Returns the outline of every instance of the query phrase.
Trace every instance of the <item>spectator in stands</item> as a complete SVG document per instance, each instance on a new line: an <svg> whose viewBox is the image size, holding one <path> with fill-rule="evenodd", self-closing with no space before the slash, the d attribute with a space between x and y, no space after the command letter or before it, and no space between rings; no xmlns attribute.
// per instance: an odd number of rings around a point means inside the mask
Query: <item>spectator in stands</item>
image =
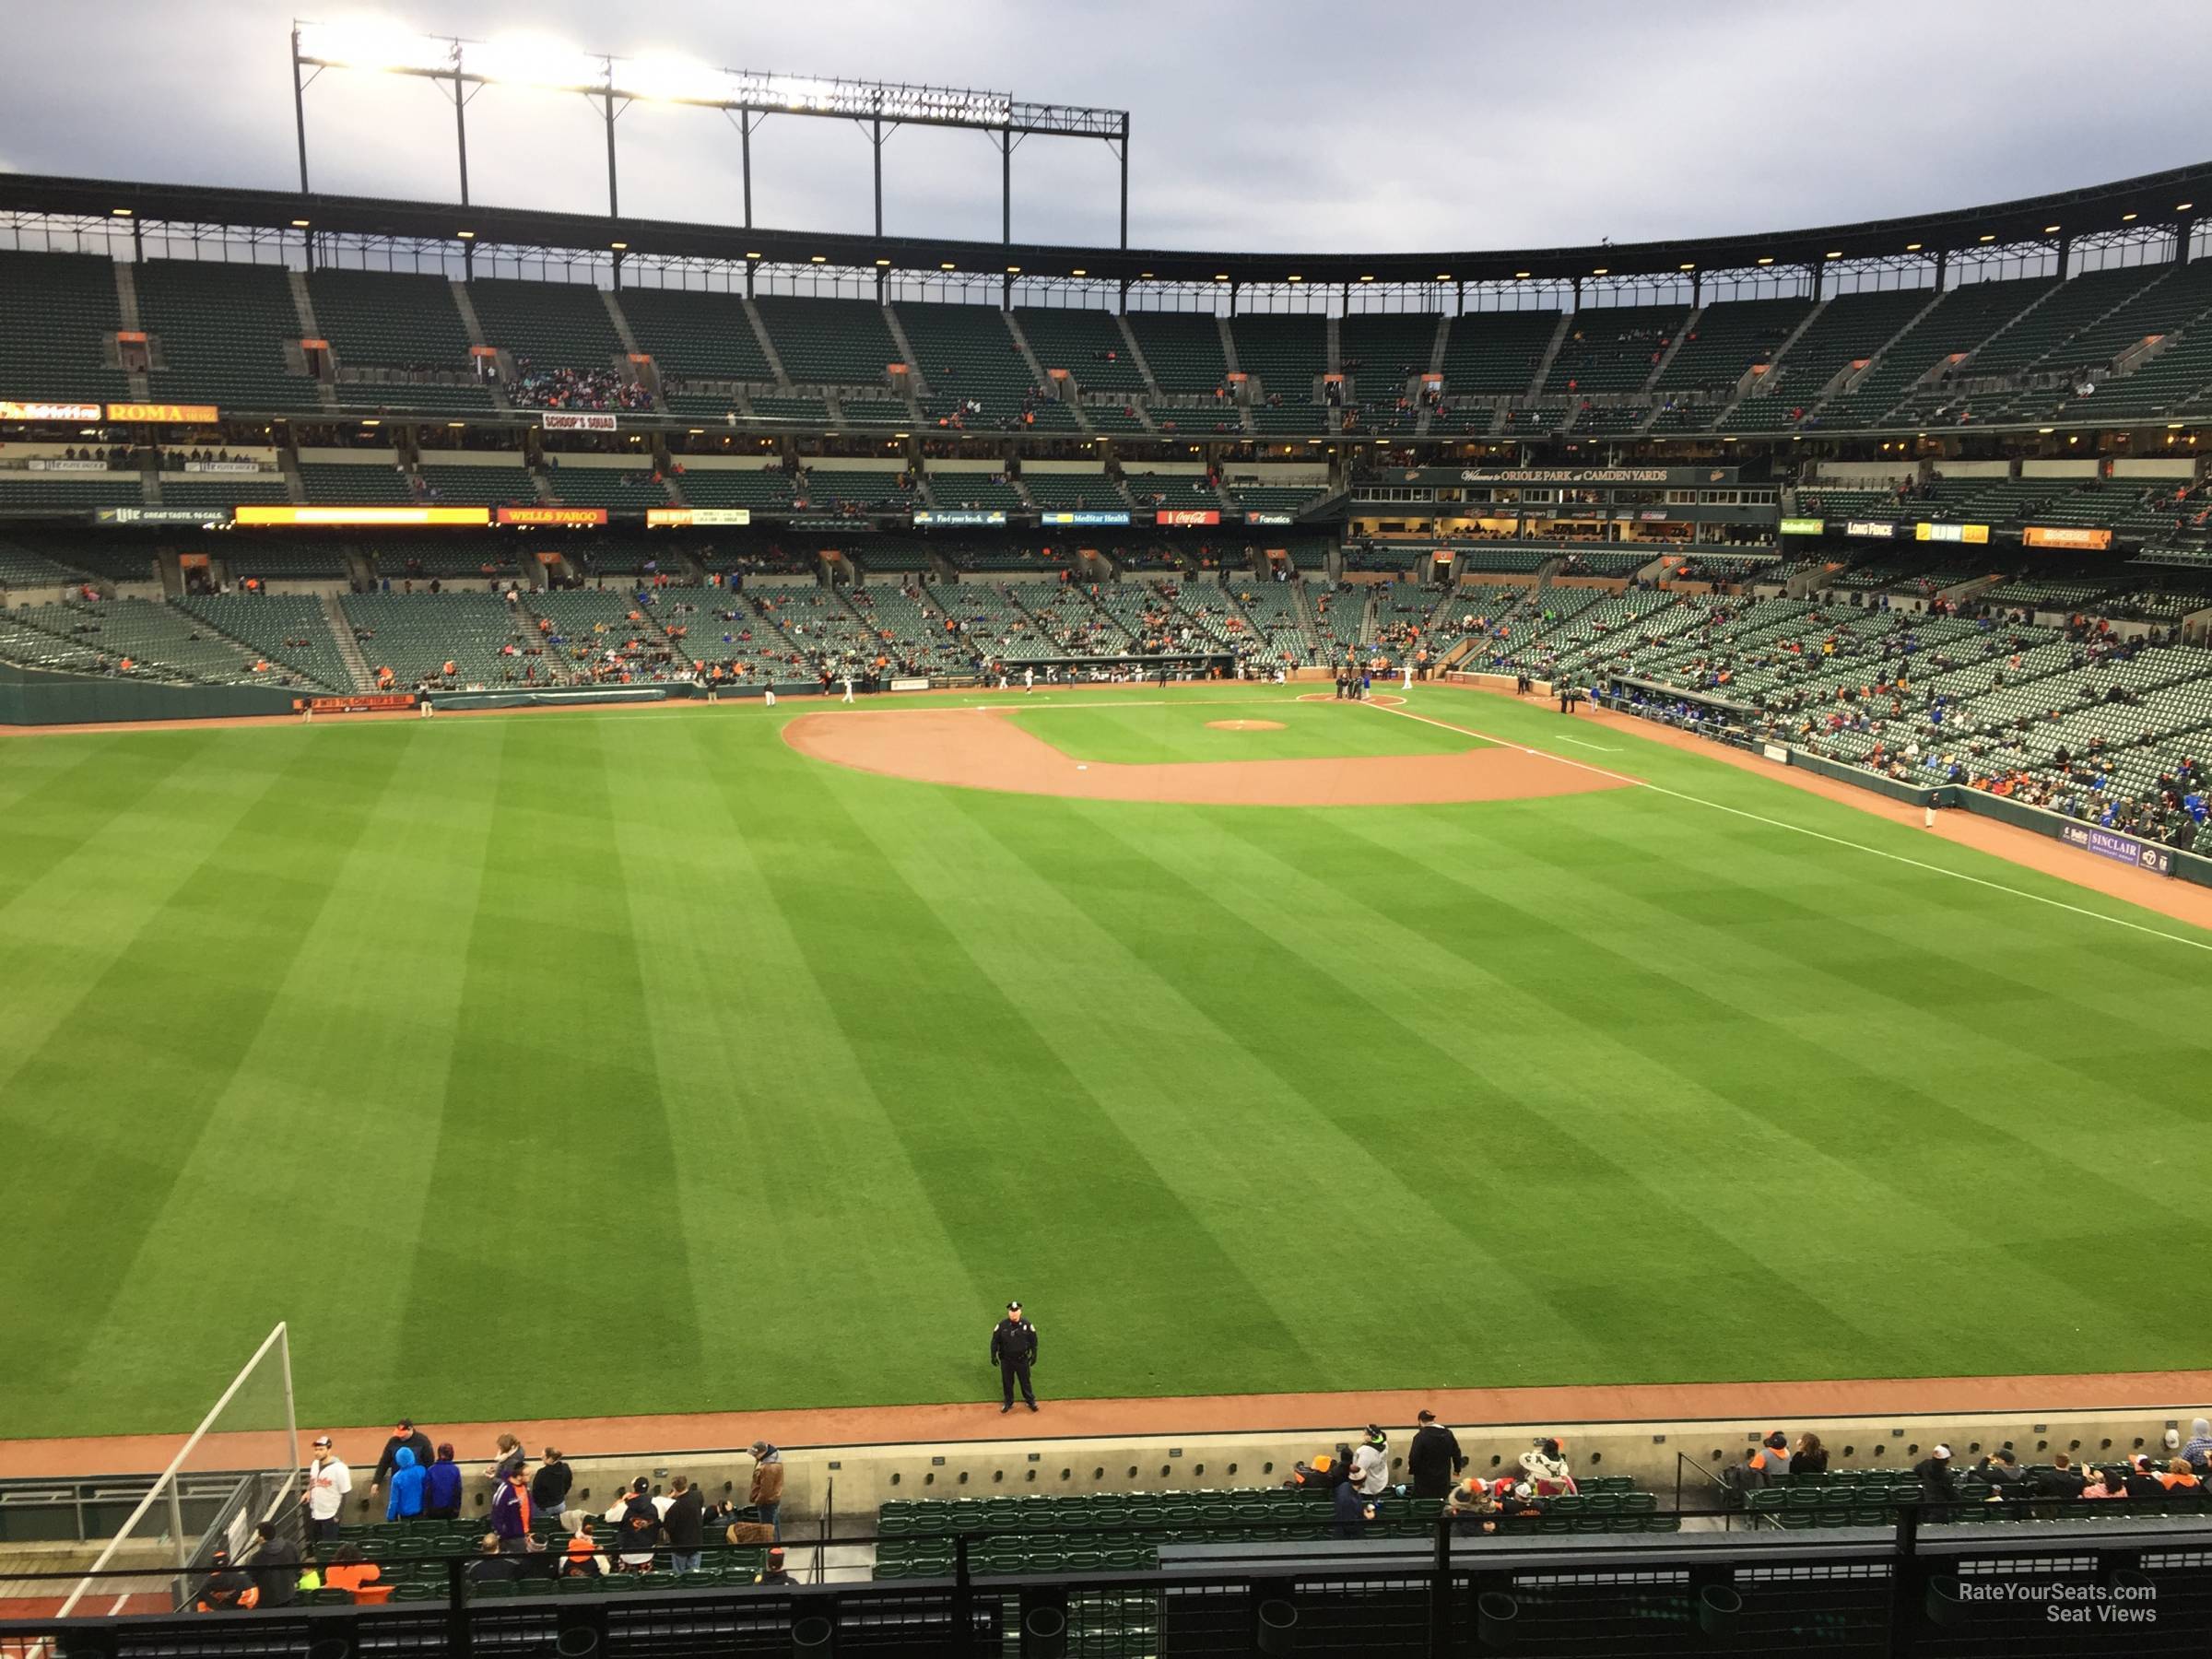
<svg viewBox="0 0 2212 1659"><path fill-rule="evenodd" d="M704 1499L684 1475L675 1476L671 1481L671 1496L661 1520L670 1551L670 1570L677 1573L699 1571L703 1542Z"/></svg>
<svg viewBox="0 0 2212 1659"><path fill-rule="evenodd" d="M259 1590L253 1578L232 1564L229 1549L219 1546L213 1551L210 1564L213 1570L196 1602L196 1611L206 1612L251 1609L259 1604Z"/></svg>
<svg viewBox="0 0 2212 1659"><path fill-rule="evenodd" d="M1990 1486L1992 1500L2017 1500L2027 1495L2028 1488L2025 1473L2019 1466L2016 1454L2008 1448L1999 1448L1982 1458L1972 1472Z"/></svg>
<svg viewBox="0 0 2212 1659"><path fill-rule="evenodd" d="M257 1543L247 1563L253 1572L260 1607L287 1606L297 1601L302 1556L298 1545L283 1535L276 1524L265 1520L255 1526Z"/></svg>
<svg viewBox="0 0 2212 1659"><path fill-rule="evenodd" d="M397 1452L404 1447L413 1450L417 1465L427 1467L432 1457L431 1443L427 1436L418 1430L410 1418L402 1418L385 1443L373 1474L370 1491L373 1497L392 1477Z"/></svg>
<svg viewBox="0 0 2212 1659"><path fill-rule="evenodd" d="M651 1494L649 1477L638 1476L627 1492L618 1492L605 1518L618 1528L618 1565L623 1571L641 1572L651 1571L654 1558L654 1549L660 1535L661 1511Z"/></svg>
<svg viewBox="0 0 2212 1659"><path fill-rule="evenodd" d="M780 1451L766 1441L755 1441L750 1449L755 1464L747 1501L758 1512L759 1522L771 1529L771 1536L780 1541L780 1512L784 1484L784 1467Z"/></svg>
<svg viewBox="0 0 2212 1659"><path fill-rule="evenodd" d="M2212 1421L2199 1416L2192 1420L2190 1440L2180 1448L2180 1453L2203 1474L2212 1467Z"/></svg>
<svg viewBox="0 0 2212 1659"><path fill-rule="evenodd" d="M1477 1477L1453 1483L1443 1511L1453 1524L1454 1530L1463 1533L1493 1534L1497 1531L1498 1500L1488 1483Z"/></svg>
<svg viewBox="0 0 2212 1659"><path fill-rule="evenodd" d="M456 1462L454 1449L451 1442L442 1442L436 1448L436 1460L427 1471L424 1512L426 1519L451 1520L458 1517L462 1501L462 1476Z"/></svg>
<svg viewBox="0 0 2212 1659"><path fill-rule="evenodd" d="M418 1465L415 1453L410 1446L403 1445L397 1449L392 1472L385 1520L388 1524L410 1522L420 1518L426 1505L427 1470Z"/></svg>
<svg viewBox="0 0 2212 1659"><path fill-rule="evenodd" d="M520 1579L525 1566L520 1556L504 1550L502 1537L495 1532L483 1535L479 1541L479 1557L469 1568L467 1574L469 1581L476 1583L508 1583Z"/></svg>
<svg viewBox="0 0 2212 1659"><path fill-rule="evenodd" d="M1375 1517L1375 1503L1359 1490L1360 1481L1356 1477L1335 1483L1332 1491L1332 1521L1329 1533L1333 1537L1347 1539L1362 1536Z"/></svg>
<svg viewBox="0 0 2212 1659"><path fill-rule="evenodd" d="M301 1501L307 1511L306 1535L310 1541L334 1539L338 1535L343 1503L351 1491L350 1470L333 1450L330 1436L321 1436L314 1441L314 1455L307 1470Z"/></svg>
<svg viewBox="0 0 2212 1659"><path fill-rule="evenodd" d="M573 1474L559 1449L549 1446L545 1449L544 1459L531 1481L530 1494L534 1511L541 1520L559 1521L564 1513L567 1498L573 1485Z"/></svg>
<svg viewBox="0 0 2212 1659"><path fill-rule="evenodd" d="M505 1485L511 1476L523 1469L526 1458L517 1438L510 1432L500 1435L497 1443L499 1456L486 1477L495 1489ZM450 677L454 671L453 663L444 665L444 674Z"/></svg>
<svg viewBox="0 0 2212 1659"><path fill-rule="evenodd" d="M574 1578L597 1578L606 1576L610 1569L606 1559L598 1549L594 1534L594 1518L586 1513L578 1517L575 1530L570 1538L562 1569L563 1576Z"/></svg>
<svg viewBox="0 0 2212 1659"><path fill-rule="evenodd" d="M1951 1466L1951 1450L1948 1445L1939 1443L1933 1448L1930 1455L1913 1465L1913 1475L1920 1483L1925 1497L1931 1500L1948 1501L1956 1498L1956 1486Z"/></svg>
<svg viewBox="0 0 2212 1659"><path fill-rule="evenodd" d="M530 1499L524 1472L517 1466L494 1493L490 1512L492 1531L512 1547L530 1535L532 1522Z"/></svg>
<svg viewBox="0 0 2212 1659"><path fill-rule="evenodd" d="M1791 1457L1792 1473L1803 1475L1820 1475L1828 1472L1830 1455L1819 1436L1809 1431L1802 1434Z"/></svg>
<svg viewBox="0 0 2212 1659"><path fill-rule="evenodd" d="M2030 1478L2030 1484L2036 1496L2063 1500L2075 1500L2082 1496L2088 1481L2065 1453L2058 1453L2050 1467L2034 1471Z"/></svg>
<svg viewBox="0 0 2212 1659"><path fill-rule="evenodd" d="M1349 1480L1362 1498L1371 1500L1382 1496L1387 1488L1389 1478L1388 1439L1380 1426L1370 1424L1360 1443L1352 1453Z"/></svg>
<svg viewBox="0 0 2212 1659"><path fill-rule="evenodd" d="M2159 1476L2159 1483L2171 1493L2179 1493L2185 1496L2202 1496L2202 1484L2189 1461L2182 1456L2176 1456L2169 1461L2166 1470Z"/></svg>
<svg viewBox="0 0 2212 1659"><path fill-rule="evenodd" d="M1577 1489L1563 1454L1561 1443L1555 1438L1546 1437L1537 1441L1530 1450L1522 1453L1519 1462L1525 1477L1532 1485L1537 1496L1546 1497L1561 1494L1574 1494Z"/></svg>
<svg viewBox="0 0 2212 1659"><path fill-rule="evenodd" d="M1406 1454L1406 1466L1415 1498L1444 1499L1467 1463L1453 1431L1437 1422L1434 1414L1425 1409L1417 1414L1417 1430Z"/></svg>
<svg viewBox="0 0 2212 1659"><path fill-rule="evenodd" d="M382 1573L378 1564L367 1559L359 1545L348 1543L340 1547L331 1563L323 1571L324 1587L347 1591L357 1604L387 1601L391 1588L381 1584Z"/></svg>
<svg viewBox="0 0 2212 1659"><path fill-rule="evenodd" d="M2125 1472L2118 1467L2093 1468L2090 1477L2079 1494L2084 1500L2123 1499L2126 1497Z"/></svg>
<svg viewBox="0 0 2212 1659"><path fill-rule="evenodd" d="M2131 1458L2123 1477L2124 1490L2129 1499L2139 1500L2154 1500L2164 1497L2166 1489L2148 1456L2139 1453Z"/></svg>

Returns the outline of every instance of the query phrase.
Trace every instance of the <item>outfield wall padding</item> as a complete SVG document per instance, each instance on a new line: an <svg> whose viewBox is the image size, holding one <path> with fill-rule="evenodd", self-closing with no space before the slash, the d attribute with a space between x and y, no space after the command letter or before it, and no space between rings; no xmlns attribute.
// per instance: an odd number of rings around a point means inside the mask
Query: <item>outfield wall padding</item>
<svg viewBox="0 0 2212 1659"><path fill-rule="evenodd" d="M258 686L172 686L0 665L0 724L29 726L223 719L291 714L295 690Z"/></svg>
<svg viewBox="0 0 2212 1659"><path fill-rule="evenodd" d="M1788 745L1789 765L1909 805L1965 811L2061 841L2064 827L2084 821L1979 789L1956 784L1915 785L1861 767L1815 755ZM2168 846L2172 877L2212 888L2212 857ZM1639 712L1632 704L1615 705L1629 712ZM1706 735L1726 740L1709 731Z"/></svg>

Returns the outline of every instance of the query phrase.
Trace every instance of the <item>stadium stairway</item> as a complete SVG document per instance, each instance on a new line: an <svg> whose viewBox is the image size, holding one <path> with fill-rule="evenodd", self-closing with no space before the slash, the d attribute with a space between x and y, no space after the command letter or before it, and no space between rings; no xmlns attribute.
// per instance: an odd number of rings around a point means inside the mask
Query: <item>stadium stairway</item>
<svg viewBox="0 0 2212 1659"><path fill-rule="evenodd" d="M136 290L135 267L132 262L113 261L113 278L118 306L119 324L124 330L139 331L144 329ZM142 371L131 371L126 376L129 393L133 399L144 400L150 396L150 377Z"/></svg>
<svg viewBox="0 0 2212 1659"><path fill-rule="evenodd" d="M1865 368L1847 372L1807 410L1808 418L1822 413L1838 398L1847 396L1858 386L1884 371L1889 355L1920 329L1945 298L1945 289L1931 288L1927 302L1917 311L1868 358Z"/></svg>
<svg viewBox="0 0 2212 1659"><path fill-rule="evenodd" d="M1156 405L1163 398L1159 382L1139 345L1125 312L1115 312L1115 319L1132 362L1136 366L1143 380L1147 397Z"/></svg>
<svg viewBox="0 0 2212 1659"><path fill-rule="evenodd" d="M773 374L775 383L780 390L789 394L794 384L763 318L749 293L742 301L743 310L759 343L764 359Z"/></svg>
<svg viewBox="0 0 2212 1659"><path fill-rule="evenodd" d="M336 645L337 653L352 681L352 689L358 692L367 692L375 690L375 679L335 593L326 592L320 595L325 618Z"/></svg>
<svg viewBox="0 0 2212 1659"><path fill-rule="evenodd" d="M1701 303L1692 309L1688 315L1680 323L1664 352L1660 356L1641 388L1647 394L1660 386L1669 368L1686 342L1697 333L1700 321L1704 315L1706 307Z"/></svg>
<svg viewBox="0 0 2212 1659"><path fill-rule="evenodd" d="M633 371L653 394L653 412L665 417L670 413L656 372L647 374L635 359L645 357L629 323L620 307L616 291L602 288L600 295L610 323L627 353L631 355Z"/></svg>
<svg viewBox="0 0 2212 1659"><path fill-rule="evenodd" d="M1524 395L1530 400L1540 394L1571 333L1575 312L1562 312L1544 355Z"/></svg>
<svg viewBox="0 0 2212 1659"><path fill-rule="evenodd" d="M929 396L929 389L920 360L912 347L894 305L887 301L881 308L888 330L908 371L908 390L910 406L913 406L913 400ZM919 419L919 411L916 406L915 416Z"/></svg>
<svg viewBox="0 0 2212 1659"><path fill-rule="evenodd" d="M461 318L472 348L479 348L489 345L465 283L459 280L451 280L449 286L454 306ZM500 378L496 375L488 382L487 389L495 410L505 411L512 408Z"/></svg>
<svg viewBox="0 0 2212 1659"><path fill-rule="evenodd" d="M303 339L324 337L309 292L304 273L291 269L287 273L289 288ZM316 382L318 399L324 410L335 414L339 408L335 386L318 376Z"/></svg>
<svg viewBox="0 0 2212 1659"><path fill-rule="evenodd" d="M1003 320L1036 386L1050 389L1052 382L1044 368L1040 362L1012 308L1008 308L1003 312ZM1083 420L1079 405L1070 405L1077 409L1078 424Z"/></svg>
<svg viewBox="0 0 2212 1659"><path fill-rule="evenodd" d="M1752 395L1775 395L1770 388L1778 385L1787 354L1827 309L1830 300L1824 297L1810 307L1768 361L1765 373L1754 373L1747 368L1732 394L1714 412L1711 425L1715 429L1724 429L1729 418L1740 404Z"/></svg>

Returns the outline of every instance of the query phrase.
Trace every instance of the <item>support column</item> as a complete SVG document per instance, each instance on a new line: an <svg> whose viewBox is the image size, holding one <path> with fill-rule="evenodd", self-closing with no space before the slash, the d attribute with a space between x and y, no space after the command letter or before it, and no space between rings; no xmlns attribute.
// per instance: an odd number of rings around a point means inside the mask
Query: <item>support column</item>
<svg viewBox="0 0 2212 1659"><path fill-rule="evenodd" d="M871 138L873 171L874 230L879 239L883 233L882 156L883 136L879 105L871 119Z"/></svg>
<svg viewBox="0 0 2212 1659"><path fill-rule="evenodd" d="M609 201L608 215L611 219L618 217L615 123L617 112L614 106L610 69L610 85L605 96L605 117L608 197Z"/></svg>
<svg viewBox="0 0 2212 1659"><path fill-rule="evenodd" d="M453 97L456 119L456 139L459 173L460 201L465 207L469 203L469 192L465 117L465 88L457 71L453 78Z"/></svg>
<svg viewBox="0 0 2212 1659"><path fill-rule="evenodd" d="M750 137L753 122L752 111L739 111L739 128L741 135L741 167L743 182L743 227L748 229L753 226L753 206ZM751 292L751 278L748 265L747 294Z"/></svg>
<svg viewBox="0 0 2212 1659"><path fill-rule="evenodd" d="M1122 248L1128 249L1128 111L1122 111ZM305 160L300 167L305 178ZM308 188L303 181L300 188Z"/></svg>
<svg viewBox="0 0 2212 1659"><path fill-rule="evenodd" d="M1013 146L1013 135L1009 126L1000 130L999 141L1002 151L1002 244L1010 245L1011 238L1011 149Z"/></svg>
<svg viewBox="0 0 2212 1659"><path fill-rule="evenodd" d="M300 185L302 195L309 192L309 178L304 130L304 90L300 56L300 34L296 25L291 32L292 71Z"/></svg>

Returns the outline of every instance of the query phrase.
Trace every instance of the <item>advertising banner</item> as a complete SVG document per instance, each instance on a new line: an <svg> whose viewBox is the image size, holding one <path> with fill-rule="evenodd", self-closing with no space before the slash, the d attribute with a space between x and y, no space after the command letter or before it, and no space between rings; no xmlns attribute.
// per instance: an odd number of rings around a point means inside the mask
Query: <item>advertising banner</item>
<svg viewBox="0 0 2212 1659"><path fill-rule="evenodd" d="M42 472L105 472L109 469L106 461L95 459L76 459L47 457L31 458L27 464L29 470Z"/></svg>
<svg viewBox="0 0 2212 1659"><path fill-rule="evenodd" d="M303 506L241 505L230 515L239 526L299 526L320 525L365 526L487 526L491 523L489 510L482 507L379 506Z"/></svg>
<svg viewBox="0 0 2212 1659"><path fill-rule="evenodd" d="M1888 523L1865 521L1846 521L1845 533L1848 536L1870 538L1888 539L1894 537L1897 528L1895 524Z"/></svg>
<svg viewBox="0 0 2212 1659"><path fill-rule="evenodd" d="M971 526L1004 526L1007 521L1004 511L962 510L947 511L920 510L912 513L912 522L917 525Z"/></svg>
<svg viewBox="0 0 2212 1659"><path fill-rule="evenodd" d="M748 508L720 509L703 508L649 508L646 512L647 527L715 526L742 526L751 524L751 513Z"/></svg>
<svg viewBox="0 0 2212 1659"><path fill-rule="evenodd" d="M109 403L106 406L106 418L111 421L180 424L211 424L218 419L218 406L209 405L152 403Z"/></svg>
<svg viewBox="0 0 2212 1659"><path fill-rule="evenodd" d="M266 470L253 461L194 461L185 463L184 470L189 473L231 474L259 474Z"/></svg>
<svg viewBox="0 0 2212 1659"><path fill-rule="evenodd" d="M1780 520L1780 534L1786 535L1818 535L1824 534L1825 523L1822 518L1794 518L1786 517Z"/></svg>
<svg viewBox="0 0 2212 1659"><path fill-rule="evenodd" d="M2112 544L2113 533L2110 528L2028 526L2022 534L2025 546L2098 551L2109 550Z"/></svg>
<svg viewBox="0 0 2212 1659"><path fill-rule="evenodd" d="M1288 525L1293 522L1293 516L1289 513L1247 511L1242 515L1244 524L1265 525Z"/></svg>
<svg viewBox="0 0 2212 1659"><path fill-rule="evenodd" d="M182 524L212 526L232 522L233 510L226 508L153 508L127 507L97 508L94 521L100 524Z"/></svg>
<svg viewBox="0 0 2212 1659"><path fill-rule="evenodd" d="M1041 514L1041 522L1047 524L1080 526L1127 526L1130 523L1130 514L1125 512L1085 511L1047 512Z"/></svg>
<svg viewBox="0 0 2212 1659"><path fill-rule="evenodd" d="M618 429L618 417L612 413L553 410L545 410L540 413L541 429L547 430L575 430L613 431Z"/></svg>
<svg viewBox="0 0 2212 1659"><path fill-rule="evenodd" d="M26 402L0 399L0 421L99 421L102 417L101 405L51 402Z"/></svg>
<svg viewBox="0 0 2212 1659"><path fill-rule="evenodd" d="M414 694L363 694L337 696L319 696L293 700L294 710L333 713L382 712L408 709L415 706L418 700Z"/></svg>
<svg viewBox="0 0 2212 1659"><path fill-rule="evenodd" d="M2061 827L2060 839L2065 843L2084 851L2161 875L2171 874L2171 855L2168 850L2127 836L2088 826L2068 823Z"/></svg>
<svg viewBox="0 0 2212 1659"><path fill-rule="evenodd" d="M603 525L608 521L607 510L600 508L561 507L502 507L496 509L497 523L502 525L555 526Z"/></svg>
<svg viewBox="0 0 2212 1659"><path fill-rule="evenodd" d="M1156 526L1208 526L1220 524L1219 510L1176 509L1157 511L1154 516Z"/></svg>
<svg viewBox="0 0 2212 1659"><path fill-rule="evenodd" d="M1990 527L1985 524L1936 524L1922 522L1915 525L1915 538L1920 541L1947 543L1986 544L1989 540Z"/></svg>

